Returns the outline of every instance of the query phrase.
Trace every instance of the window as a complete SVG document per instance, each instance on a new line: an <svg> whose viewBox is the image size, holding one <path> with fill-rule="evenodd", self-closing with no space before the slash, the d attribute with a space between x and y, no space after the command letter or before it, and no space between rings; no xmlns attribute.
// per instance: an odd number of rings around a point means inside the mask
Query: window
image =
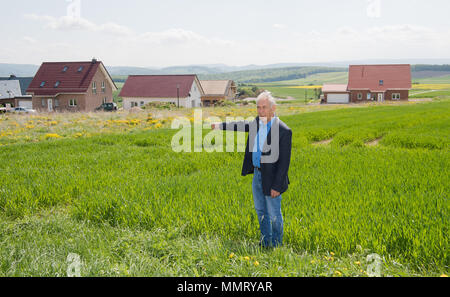
<svg viewBox="0 0 450 297"><path fill-rule="evenodd" d="M379 83L380 86L384 85L384 80L380 80Z"/></svg>
<svg viewBox="0 0 450 297"><path fill-rule="evenodd" d="M66 66L63 68L63 72L66 72L68 70L68 66Z"/></svg>
<svg viewBox="0 0 450 297"><path fill-rule="evenodd" d="M392 96L392 100L400 100L401 96L400 98L400 93L393 93Z"/></svg>
<svg viewBox="0 0 450 297"><path fill-rule="evenodd" d="M107 97L104 97L103 100L103 104L107 103Z"/></svg>
<svg viewBox="0 0 450 297"><path fill-rule="evenodd" d="M44 82L41 82L40 86L41 88L45 86L46 82L47 81L42 81Z"/></svg>
<svg viewBox="0 0 450 297"><path fill-rule="evenodd" d="M83 70L83 66L81 66L78 68L78 72L81 72Z"/></svg>
<svg viewBox="0 0 450 297"><path fill-rule="evenodd" d="M97 91L96 82L93 82L92 86L92 90L93 94L97 94Z"/></svg>
<svg viewBox="0 0 450 297"><path fill-rule="evenodd" d="M362 100L363 96L362 93L358 93L357 95L357 99L360 100Z"/></svg>
<svg viewBox="0 0 450 297"><path fill-rule="evenodd" d="M371 100L371 93L369 93L371 92L367 93L367 100Z"/></svg>
<svg viewBox="0 0 450 297"><path fill-rule="evenodd" d="M60 85L60 81L57 81L54 86L56 88Z"/></svg>
<svg viewBox="0 0 450 297"><path fill-rule="evenodd" d="M55 99L55 107L59 107L59 99Z"/></svg>
<svg viewBox="0 0 450 297"><path fill-rule="evenodd" d="M44 107L45 107L45 99L41 99L41 106Z"/></svg>
<svg viewBox="0 0 450 297"><path fill-rule="evenodd" d="M75 99L70 99L69 106L72 107L76 107L77 105L77 100Z"/></svg>
<svg viewBox="0 0 450 297"><path fill-rule="evenodd" d="M144 106L145 104L144 100L143 102L142 100L140 103L140 106Z"/></svg>
<svg viewBox="0 0 450 297"><path fill-rule="evenodd" d="M105 93L106 91L106 85L104 81L102 81L101 90L102 88L102 93Z"/></svg>

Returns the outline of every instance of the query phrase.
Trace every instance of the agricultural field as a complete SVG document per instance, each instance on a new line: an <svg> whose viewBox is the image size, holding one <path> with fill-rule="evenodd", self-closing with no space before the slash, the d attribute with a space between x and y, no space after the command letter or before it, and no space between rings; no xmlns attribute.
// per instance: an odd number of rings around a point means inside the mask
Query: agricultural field
<svg viewBox="0 0 450 297"><path fill-rule="evenodd" d="M281 81L270 83L258 84L263 85L271 86L269 85L284 86L303 86L312 85L335 84L346 84L348 81L348 72L332 72L328 73L323 73L313 74L306 77L307 78L300 79Z"/></svg>
<svg viewBox="0 0 450 297"><path fill-rule="evenodd" d="M178 132L169 128L175 116L184 116L193 121L193 112L188 110L172 111L149 110L139 113L53 115L49 114L36 116L0 115L0 169L2 183L0 187L0 276L66 276L69 253L80 255L82 276L367 276L371 263L368 256L378 254L383 276L433 276L448 275L450 259L448 251L449 194L450 138L450 99L446 98L427 102L416 102L343 106L280 105L279 116L293 131L293 147L290 171L291 188L283 195L283 214L285 221L285 247L266 250L258 249L258 224L253 205L251 189L252 176L240 177L243 153L175 153L171 148L171 138ZM251 116L256 114L255 106L203 109L204 117ZM203 137L212 131L204 128Z"/></svg>
<svg viewBox="0 0 450 297"><path fill-rule="evenodd" d="M445 83L447 84L413 84L413 88L410 92L410 97L411 99L422 98L432 98L450 96L450 83Z"/></svg>

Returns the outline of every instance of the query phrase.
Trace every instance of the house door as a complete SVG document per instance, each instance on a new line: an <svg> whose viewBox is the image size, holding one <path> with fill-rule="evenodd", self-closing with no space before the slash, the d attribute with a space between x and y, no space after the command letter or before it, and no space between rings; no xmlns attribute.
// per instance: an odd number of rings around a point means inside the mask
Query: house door
<svg viewBox="0 0 450 297"><path fill-rule="evenodd" d="M384 94L383 93L379 93L378 96L378 102L383 102L384 100Z"/></svg>
<svg viewBox="0 0 450 297"><path fill-rule="evenodd" d="M48 99L48 111L51 112L53 111L53 108L52 99Z"/></svg>

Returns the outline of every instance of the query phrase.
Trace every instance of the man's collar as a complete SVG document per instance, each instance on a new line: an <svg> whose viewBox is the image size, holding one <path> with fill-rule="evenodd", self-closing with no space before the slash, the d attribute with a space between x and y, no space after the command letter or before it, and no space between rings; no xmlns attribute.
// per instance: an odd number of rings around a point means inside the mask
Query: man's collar
<svg viewBox="0 0 450 297"><path fill-rule="evenodd" d="M273 124L277 117L277 116L275 113L270 122L272 124ZM263 122L259 116L257 117L258 119L259 124L263 124ZM268 124L267 122L266 126Z"/></svg>

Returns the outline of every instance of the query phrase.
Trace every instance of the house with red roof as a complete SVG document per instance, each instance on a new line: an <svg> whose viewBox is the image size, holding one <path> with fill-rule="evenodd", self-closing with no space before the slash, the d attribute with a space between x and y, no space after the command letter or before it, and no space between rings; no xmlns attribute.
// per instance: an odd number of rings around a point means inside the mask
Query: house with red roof
<svg viewBox="0 0 450 297"><path fill-rule="evenodd" d="M27 94L32 95L32 105L33 109L43 112L90 112L94 111L104 103L109 103L113 102L113 93L117 88L108 72L102 62L94 59L92 61L82 62L44 62L41 66L27 89Z"/></svg>
<svg viewBox="0 0 450 297"><path fill-rule="evenodd" d="M172 103L176 106L187 108L201 107L202 103L201 99L204 94L204 90L196 74L190 75L132 75L128 77L119 95L123 100L123 109L129 109L136 107L142 107L149 103L156 102Z"/></svg>
<svg viewBox="0 0 450 297"><path fill-rule="evenodd" d="M347 85L341 84L323 85L322 91L324 95L324 99L325 103L351 103L395 101L407 101L409 97L409 91L412 87L411 78L411 66L408 64L392 64L388 65L351 65L349 68L349 77Z"/></svg>

